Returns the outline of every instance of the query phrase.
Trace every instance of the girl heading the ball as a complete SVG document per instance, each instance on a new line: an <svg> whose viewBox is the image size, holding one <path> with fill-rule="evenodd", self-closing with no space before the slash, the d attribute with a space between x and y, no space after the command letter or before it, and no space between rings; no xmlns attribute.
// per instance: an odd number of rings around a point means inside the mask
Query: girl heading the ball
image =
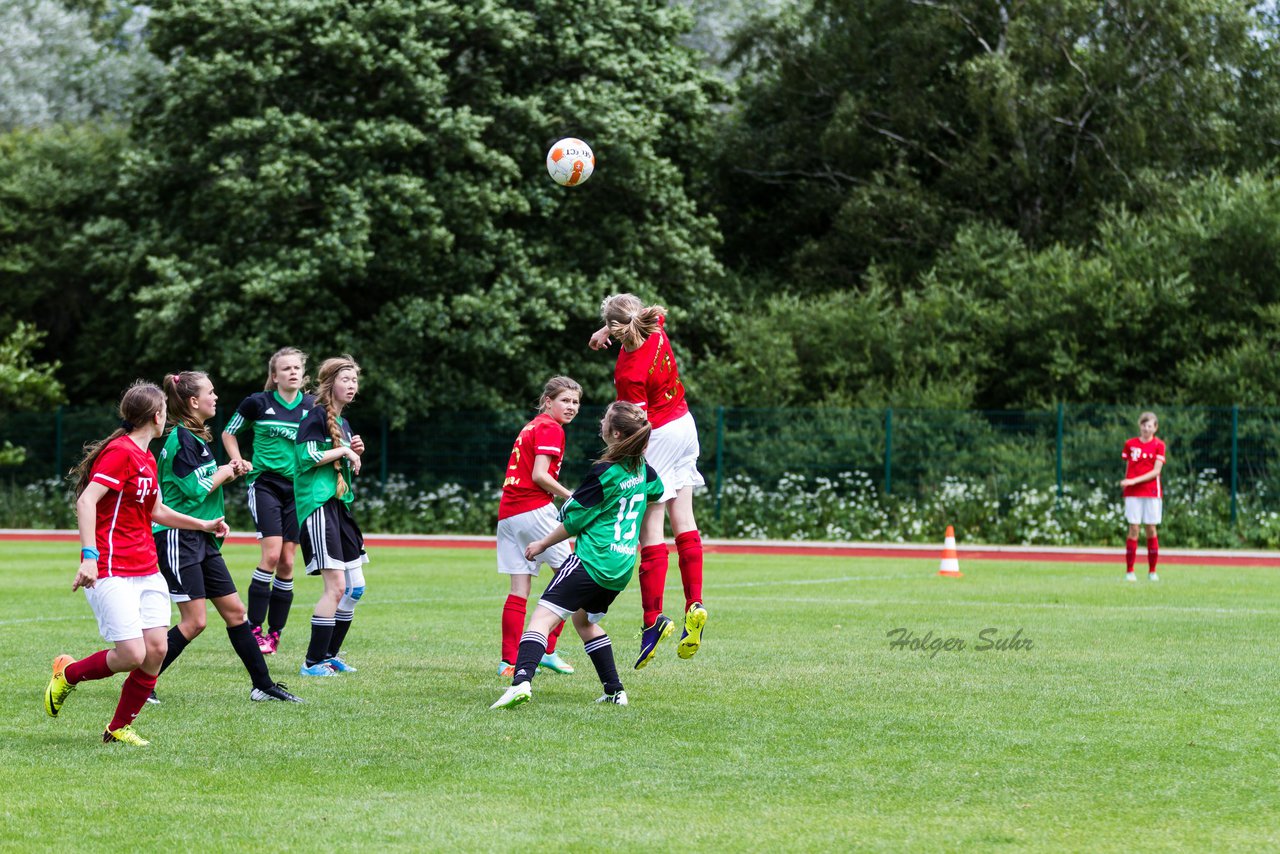
<svg viewBox="0 0 1280 854"><path fill-rule="evenodd" d="M645 459L658 473L666 489L663 494L646 508L641 534L639 575L643 613L641 647L634 667L639 670L651 661L660 642L672 633L675 624L662 613L664 587L668 566L668 552L664 532L665 519L669 517L675 540L685 596L683 631L677 650L679 658L689 659L698 651L708 614L702 602L703 548L693 509L693 491L706 483L696 467L700 449L696 425L686 402L684 388L665 326L666 309L660 305L646 306L635 295L624 293L605 298L600 311L606 325L593 334L588 344L594 349L608 348L612 339L621 343L613 376L617 399L643 408L653 429Z"/></svg>
<svg viewBox="0 0 1280 854"><path fill-rule="evenodd" d="M664 488L657 472L645 462L644 454L652 430L642 408L617 401L609 406L601 423L601 435L606 444L605 452L560 510L560 521L552 532L526 546L524 558L531 560L572 536L576 538L575 551L556 572L521 639L511 686L490 708L514 708L532 697L531 682L546 647L549 633L571 618L595 667L605 692L596 701L626 706L629 702L616 668L609 637L598 624L616 597L627 586L634 570L640 535L640 520L649 502L662 496Z"/></svg>

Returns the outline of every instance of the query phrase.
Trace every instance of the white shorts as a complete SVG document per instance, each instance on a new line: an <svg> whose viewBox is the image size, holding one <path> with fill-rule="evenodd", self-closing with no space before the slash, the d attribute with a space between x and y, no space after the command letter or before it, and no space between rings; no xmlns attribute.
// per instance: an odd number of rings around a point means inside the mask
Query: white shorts
<svg viewBox="0 0 1280 854"><path fill-rule="evenodd" d="M524 552L528 545L552 532L559 523L558 514L554 505L550 503L542 507L499 520L496 533L498 572L505 574L538 576L541 563L545 562L554 571L562 565L572 553L567 540L550 547L531 561L525 559Z"/></svg>
<svg viewBox="0 0 1280 854"><path fill-rule="evenodd" d="M105 641L112 642L141 638L145 629L168 627L171 614L169 592L162 573L157 572L143 576L115 576L97 579L93 587L83 590L97 620L100 634Z"/></svg>
<svg viewBox="0 0 1280 854"><path fill-rule="evenodd" d="M1134 525L1159 525L1162 520L1162 499L1153 497L1140 497L1126 496L1124 500L1125 517L1128 523Z"/></svg>
<svg viewBox="0 0 1280 854"><path fill-rule="evenodd" d="M705 485L705 480L696 467L700 449L696 426L692 413L687 413L678 419L653 430L645 456L646 462L656 470L664 486L664 493L657 503L663 503L674 498L678 490L689 486L698 487Z"/></svg>

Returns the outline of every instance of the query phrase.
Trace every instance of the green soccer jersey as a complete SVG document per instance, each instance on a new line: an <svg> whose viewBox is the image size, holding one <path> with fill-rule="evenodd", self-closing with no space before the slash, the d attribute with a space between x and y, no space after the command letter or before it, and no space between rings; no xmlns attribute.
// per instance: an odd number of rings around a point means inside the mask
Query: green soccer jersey
<svg viewBox="0 0 1280 854"><path fill-rule="evenodd" d="M296 469L295 443L299 424L316 405L313 395L299 393L291 403L284 401L277 391L264 391L245 397L224 429L225 434L239 435L247 425L252 425L252 460L254 468L247 476L250 483L264 472L272 472L287 481L293 481Z"/></svg>
<svg viewBox="0 0 1280 854"><path fill-rule="evenodd" d="M327 424L327 411L317 404L299 424L295 445L296 469L294 480L294 494L299 523L303 524L314 511L337 495L337 471L332 462L319 466L315 462L334 446ZM348 488L340 500L349 505L354 501L354 479L349 460L344 457L339 461L344 479ZM350 426L345 418L339 418L343 446L350 447L352 434Z"/></svg>
<svg viewBox="0 0 1280 854"><path fill-rule="evenodd" d="M222 487L213 485L213 480L218 464L209 445L185 426L179 425L170 430L158 458L158 476L162 499L168 507L178 512L203 520L212 520L225 516ZM167 526L153 524L153 532L168 530Z"/></svg>
<svg viewBox="0 0 1280 854"><path fill-rule="evenodd" d="M603 588L622 591L629 582L636 564L641 520L648 502L661 497L665 488L655 470L646 464L638 471L630 471L617 463L601 462L594 465L583 482L561 508L560 519L570 536L576 537L575 553L592 579Z"/></svg>

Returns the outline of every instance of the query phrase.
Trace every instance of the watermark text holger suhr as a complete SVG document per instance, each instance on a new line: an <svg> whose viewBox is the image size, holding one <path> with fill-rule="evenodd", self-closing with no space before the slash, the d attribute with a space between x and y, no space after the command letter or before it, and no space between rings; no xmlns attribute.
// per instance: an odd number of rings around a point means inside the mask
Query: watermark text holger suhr
<svg viewBox="0 0 1280 854"><path fill-rule="evenodd" d="M971 649L976 652L1029 651L1033 649L1033 640L1023 634L1023 629L1019 628L1011 635L1002 635L1000 629L993 627L984 628L978 632L976 642L971 646L967 639L957 636L945 637L940 634L936 636L932 628L921 636L904 626L888 631L889 645L891 650L925 652L932 658L941 652L961 652Z"/></svg>

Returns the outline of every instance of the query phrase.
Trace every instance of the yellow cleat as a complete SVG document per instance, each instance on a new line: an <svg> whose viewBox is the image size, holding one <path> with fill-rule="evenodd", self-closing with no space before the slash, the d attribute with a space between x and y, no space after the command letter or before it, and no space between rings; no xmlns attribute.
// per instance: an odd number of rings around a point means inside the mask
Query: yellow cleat
<svg viewBox="0 0 1280 854"><path fill-rule="evenodd" d="M71 655L61 654L53 660L52 677L46 689L45 696L45 710L49 716L56 717L69 694L74 690L74 686L68 683L64 674L65 668L76 660Z"/></svg>
<svg viewBox="0 0 1280 854"><path fill-rule="evenodd" d="M126 725L113 731L111 730L103 731L103 743L122 743L140 747L147 746L151 743L139 735L132 727L132 725Z"/></svg>
<svg viewBox="0 0 1280 854"><path fill-rule="evenodd" d="M702 633L708 617L708 613L701 603L694 602L689 608L685 616L683 633L677 647L677 654L681 659L690 659L699 649Z"/></svg>

